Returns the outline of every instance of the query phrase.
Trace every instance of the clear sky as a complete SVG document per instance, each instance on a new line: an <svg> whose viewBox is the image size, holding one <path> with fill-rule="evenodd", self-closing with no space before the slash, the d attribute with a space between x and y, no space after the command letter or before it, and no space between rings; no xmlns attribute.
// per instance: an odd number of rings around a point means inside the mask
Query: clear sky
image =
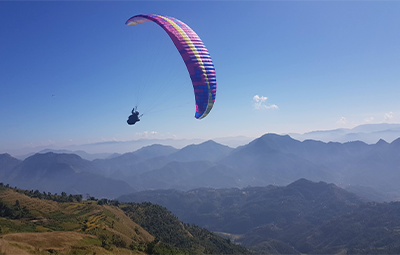
<svg viewBox="0 0 400 255"><path fill-rule="evenodd" d="M125 141L143 137L212 138L230 136L244 136L257 137L267 133L300 133L344 127L350 128L363 123L400 123L400 1L122 1L71 1L67 2L39 1L0 1L0 153L28 146L81 144L112 140ZM155 24L150 22L131 27L124 25L127 19L138 14L160 14L174 17L184 22L198 34L208 49L215 65L217 78L217 93L215 105L210 114L203 120L196 120L193 90L188 73L179 54L165 32ZM140 122L133 126L127 125L126 120L136 103L140 112L145 114Z"/></svg>

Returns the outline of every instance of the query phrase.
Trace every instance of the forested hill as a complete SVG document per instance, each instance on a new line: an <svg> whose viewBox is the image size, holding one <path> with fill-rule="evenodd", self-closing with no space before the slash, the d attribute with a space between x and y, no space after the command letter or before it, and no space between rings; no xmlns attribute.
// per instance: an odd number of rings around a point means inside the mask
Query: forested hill
<svg viewBox="0 0 400 255"><path fill-rule="evenodd" d="M205 229L196 226L183 223L163 207L149 203L138 204L136 203L122 204L115 200L102 199L98 200L92 197L86 201L82 201L82 195L68 195L64 192L60 195L23 190L0 185L0 254L246 254L250 251L212 233Z"/></svg>
<svg viewBox="0 0 400 255"><path fill-rule="evenodd" d="M305 179L301 179L286 186L249 187L241 189L234 188L228 189L216 189L204 188L188 191L164 190L144 191L121 196L118 200L122 202L150 202L164 206L183 221L197 224L213 231L219 231L237 234L242 234L252 229L264 224L283 222L290 224L297 221L304 221L312 225L317 224L336 216L354 209L364 202L359 197L334 185L323 182L312 182Z"/></svg>
<svg viewBox="0 0 400 255"><path fill-rule="evenodd" d="M249 187L241 189L209 189L204 188L184 192L173 190L160 190L139 192L120 197L120 201L132 201L139 202L148 201L162 205L175 214L183 221L193 223L219 233L222 236L229 237L243 245L259 253L290 254L335 254L343 252L349 254L374 254L378 253L387 254L400 254L400 202L382 203L367 203L355 195L335 185L322 182L312 182L305 179L301 179L285 186Z"/></svg>

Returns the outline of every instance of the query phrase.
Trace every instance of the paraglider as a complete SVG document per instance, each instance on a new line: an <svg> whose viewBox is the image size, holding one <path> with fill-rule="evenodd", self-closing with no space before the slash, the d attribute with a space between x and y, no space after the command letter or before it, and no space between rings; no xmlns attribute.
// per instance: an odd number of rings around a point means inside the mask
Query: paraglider
<svg viewBox="0 0 400 255"><path fill-rule="evenodd" d="M194 90L196 107L195 118L198 119L202 119L209 114L214 104L216 95L216 77L214 65L207 49L199 37L189 26L175 18L161 15L149 14L151 15L136 15L127 20L126 25L132 26L146 22L153 21L165 30L175 45L185 63L191 79ZM132 115L128 118L135 118L134 115L138 116L132 110ZM133 124L140 120L138 119Z"/></svg>
<svg viewBox="0 0 400 255"><path fill-rule="evenodd" d="M133 125L138 121L140 121L140 117L142 116L139 116L139 112L138 112L136 107L131 111L132 115L129 116L127 122L129 125Z"/></svg>

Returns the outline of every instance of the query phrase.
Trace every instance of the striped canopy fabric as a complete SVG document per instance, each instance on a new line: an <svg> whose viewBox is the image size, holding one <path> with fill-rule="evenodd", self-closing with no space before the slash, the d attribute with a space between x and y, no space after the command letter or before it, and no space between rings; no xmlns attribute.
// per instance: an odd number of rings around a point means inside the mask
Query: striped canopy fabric
<svg viewBox="0 0 400 255"><path fill-rule="evenodd" d="M175 18L161 15L150 14L148 15L137 15L130 18L126 23L127 25L131 26L143 23L149 21L155 22L165 30L172 40L186 65L188 71L193 85L196 105L196 109L195 118L201 119L208 115L212 108L215 101L216 93L216 77L214 65L207 49L199 37L189 26Z"/></svg>

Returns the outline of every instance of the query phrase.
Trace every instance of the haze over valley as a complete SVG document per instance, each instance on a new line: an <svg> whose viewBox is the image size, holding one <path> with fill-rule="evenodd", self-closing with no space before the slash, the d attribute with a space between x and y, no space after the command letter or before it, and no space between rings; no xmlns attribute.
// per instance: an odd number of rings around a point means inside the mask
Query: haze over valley
<svg viewBox="0 0 400 255"><path fill-rule="evenodd" d="M89 194L98 197L115 198L129 192L158 189L175 189L185 191L201 187L216 188L243 188L249 186L286 185L301 178L315 181L325 181L353 191L362 195L367 194L381 201L397 199L400 194L400 190L397 184L400 179L400 160L398 153L400 144L399 138L389 143L382 139L373 145L358 141L341 143L310 140L298 141L288 135L266 134L244 145L233 148L211 140L197 144L192 144L179 149L167 145L155 144L143 147L135 151L122 154L109 153L97 154L88 154L83 151L45 150L21 160L6 154L1 155L0 175L4 183L23 188L62 193L63 191L73 194ZM380 126L369 125L369 129L373 130Z"/></svg>

